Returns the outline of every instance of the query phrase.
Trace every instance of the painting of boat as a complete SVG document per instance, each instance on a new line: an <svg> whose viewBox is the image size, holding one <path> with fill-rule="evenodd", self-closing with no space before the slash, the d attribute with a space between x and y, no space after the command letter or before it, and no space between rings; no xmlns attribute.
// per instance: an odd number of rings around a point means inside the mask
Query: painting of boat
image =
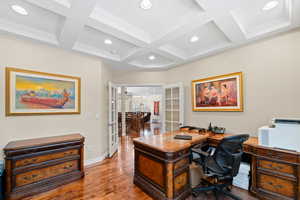
<svg viewBox="0 0 300 200"><path fill-rule="evenodd" d="M69 95L65 89L64 92L62 95L63 96L62 98L58 98L42 97L35 96L35 92L33 91L30 92L32 93L22 95L21 98L21 102L25 103L29 103L34 104L46 106L50 108L63 108L63 107L69 100Z"/></svg>
<svg viewBox="0 0 300 200"><path fill-rule="evenodd" d="M80 78L76 77L38 72L13 68L7 68L8 78L9 77L7 91L9 91L8 109L7 115L19 115L26 114L24 115L47 114L80 114Z"/></svg>

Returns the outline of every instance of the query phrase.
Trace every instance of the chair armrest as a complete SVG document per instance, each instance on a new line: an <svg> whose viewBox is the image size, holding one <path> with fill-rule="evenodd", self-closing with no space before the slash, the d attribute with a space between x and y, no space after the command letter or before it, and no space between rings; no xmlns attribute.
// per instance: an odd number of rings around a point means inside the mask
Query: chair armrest
<svg viewBox="0 0 300 200"><path fill-rule="evenodd" d="M209 153L205 152L198 148L193 148L191 149L192 153L196 153L204 156L207 157L210 155Z"/></svg>

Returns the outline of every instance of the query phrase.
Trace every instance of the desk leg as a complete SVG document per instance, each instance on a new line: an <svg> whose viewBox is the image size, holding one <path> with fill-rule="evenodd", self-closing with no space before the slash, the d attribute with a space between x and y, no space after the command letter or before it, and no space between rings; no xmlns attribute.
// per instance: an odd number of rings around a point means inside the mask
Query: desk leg
<svg viewBox="0 0 300 200"><path fill-rule="evenodd" d="M167 197L170 199L174 198L173 197L173 165L172 163L168 163L166 167L167 171L166 181L167 185L166 190L167 188Z"/></svg>

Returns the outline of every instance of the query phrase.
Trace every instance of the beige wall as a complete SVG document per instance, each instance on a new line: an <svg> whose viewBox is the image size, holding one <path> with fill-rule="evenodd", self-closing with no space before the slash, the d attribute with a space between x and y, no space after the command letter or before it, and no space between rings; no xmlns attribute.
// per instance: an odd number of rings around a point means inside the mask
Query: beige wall
<svg viewBox="0 0 300 200"><path fill-rule="evenodd" d="M239 48L227 51L223 53L213 56L163 72L132 72L125 74L114 73L113 77L114 81L124 83L159 83L163 82L168 83L183 82L185 87L185 123L203 127L207 127L210 121L215 125L227 127L228 132L239 133L241 132L255 135L260 126L268 124L272 117L278 116L289 117L300 117L300 108L299 104L300 94L298 87L300 84L300 29L269 39L261 41ZM244 99L245 108L244 112L192 112L191 101L191 80L198 79L240 71L244 73Z"/></svg>
<svg viewBox="0 0 300 200"><path fill-rule="evenodd" d="M22 39L17 39L13 36L0 35L0 78L1 76L0 92L1 96L0 101L0 148L3 149L7 142L14 140L24 139L73 133L80 133L86 137L85 154L85 161L90 162L95 161L101 158L107 151L108 146L107 127L107 93L106 84L111 76L109 69L103 65L100 59L68 51L42 44ZM4 72L6 66L10 66L44 72L62 74L81 77L82 87L82 111L80 115L29 116L5 117L5 111L4 93L5 85Z"/></svg>

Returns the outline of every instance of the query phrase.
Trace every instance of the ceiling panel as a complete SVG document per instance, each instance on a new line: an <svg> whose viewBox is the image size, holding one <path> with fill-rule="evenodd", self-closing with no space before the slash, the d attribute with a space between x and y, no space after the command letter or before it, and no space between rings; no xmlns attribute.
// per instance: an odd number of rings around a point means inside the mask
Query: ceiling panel
<svg viewBox="0 0 300 200"><path fill-rule="evenodd" d="M245 0L235 9L231 11L232 15L246 35L249 38L278 29L284 26L288 26L291 21L290 14L291 16L291 0L277 0L278 6L270 10L265 10L263 9L267 4L272 1L268 0Z"/></svg>
<svg viewBox="0 0 300 200"><path fill-rule="evenodd" d="M107 34L88 26L85 26L83 31L79 37L78 39L78 43L83 43L83 44L91 46L106 52L110 54L115 56L117 55L121 58L128 55L129 54L137 48L138 47L134 45L125 41L119 39L113 36ZM105 44L105 40L110 40L112 44Z"/></svg>
<svg viewBox="0 0 300 200"><path fill-rule="evenodd" d="M167 32L173 27L176 27L178 23L182 20L187 20L186 17L197 16L202 10L195 2L194 0L151 0L153 7L149 10L145 10L141 9L140 4L141 0L132 0L128 1L124 0L99 0L98 7L105 10L109 12L116 17L120 18L150 34L151 36L155 36L162 33Z"/></svg>
<svg viewBox="0 0 300 200"><path fill-rule="evenodd" d="M44 9L31 4L21 0L1 0L0 3L0 19L9 22L13 24L19 24L35 29L49 33L57 35L59 31L60 31L63 24L65 18L59 15ZM26 9L28 13L28 15L24 16L17 13L12 10L11 7L13 5L19 5Z"/></svg>
<svg viewBox="0 0 300 200"><path fill-rule="evenodd" d="M135 59L130 62L130 64L140 67L145 68L156 68L165 67L175 62L172 60L160 55L155 53L149 52L149 53L142 55ZM151 55L152 56L156 57L153 60L149 59Z"/></svg>
<svg viewBox="0 0 300 200"><path fill-rule="evenodd" d="M160 48L169 51L173 51L180 54L186 58L194 56L195 54L199 54L204 53L212 49L215 49L219 47L223 47L229 44L230 42L223 32L218 28L214 22L210 22L196 29L191 32L185 34L163 46ZM190 39L195 36L198 37L198 41L194 42L191 42Z"/></svg>

